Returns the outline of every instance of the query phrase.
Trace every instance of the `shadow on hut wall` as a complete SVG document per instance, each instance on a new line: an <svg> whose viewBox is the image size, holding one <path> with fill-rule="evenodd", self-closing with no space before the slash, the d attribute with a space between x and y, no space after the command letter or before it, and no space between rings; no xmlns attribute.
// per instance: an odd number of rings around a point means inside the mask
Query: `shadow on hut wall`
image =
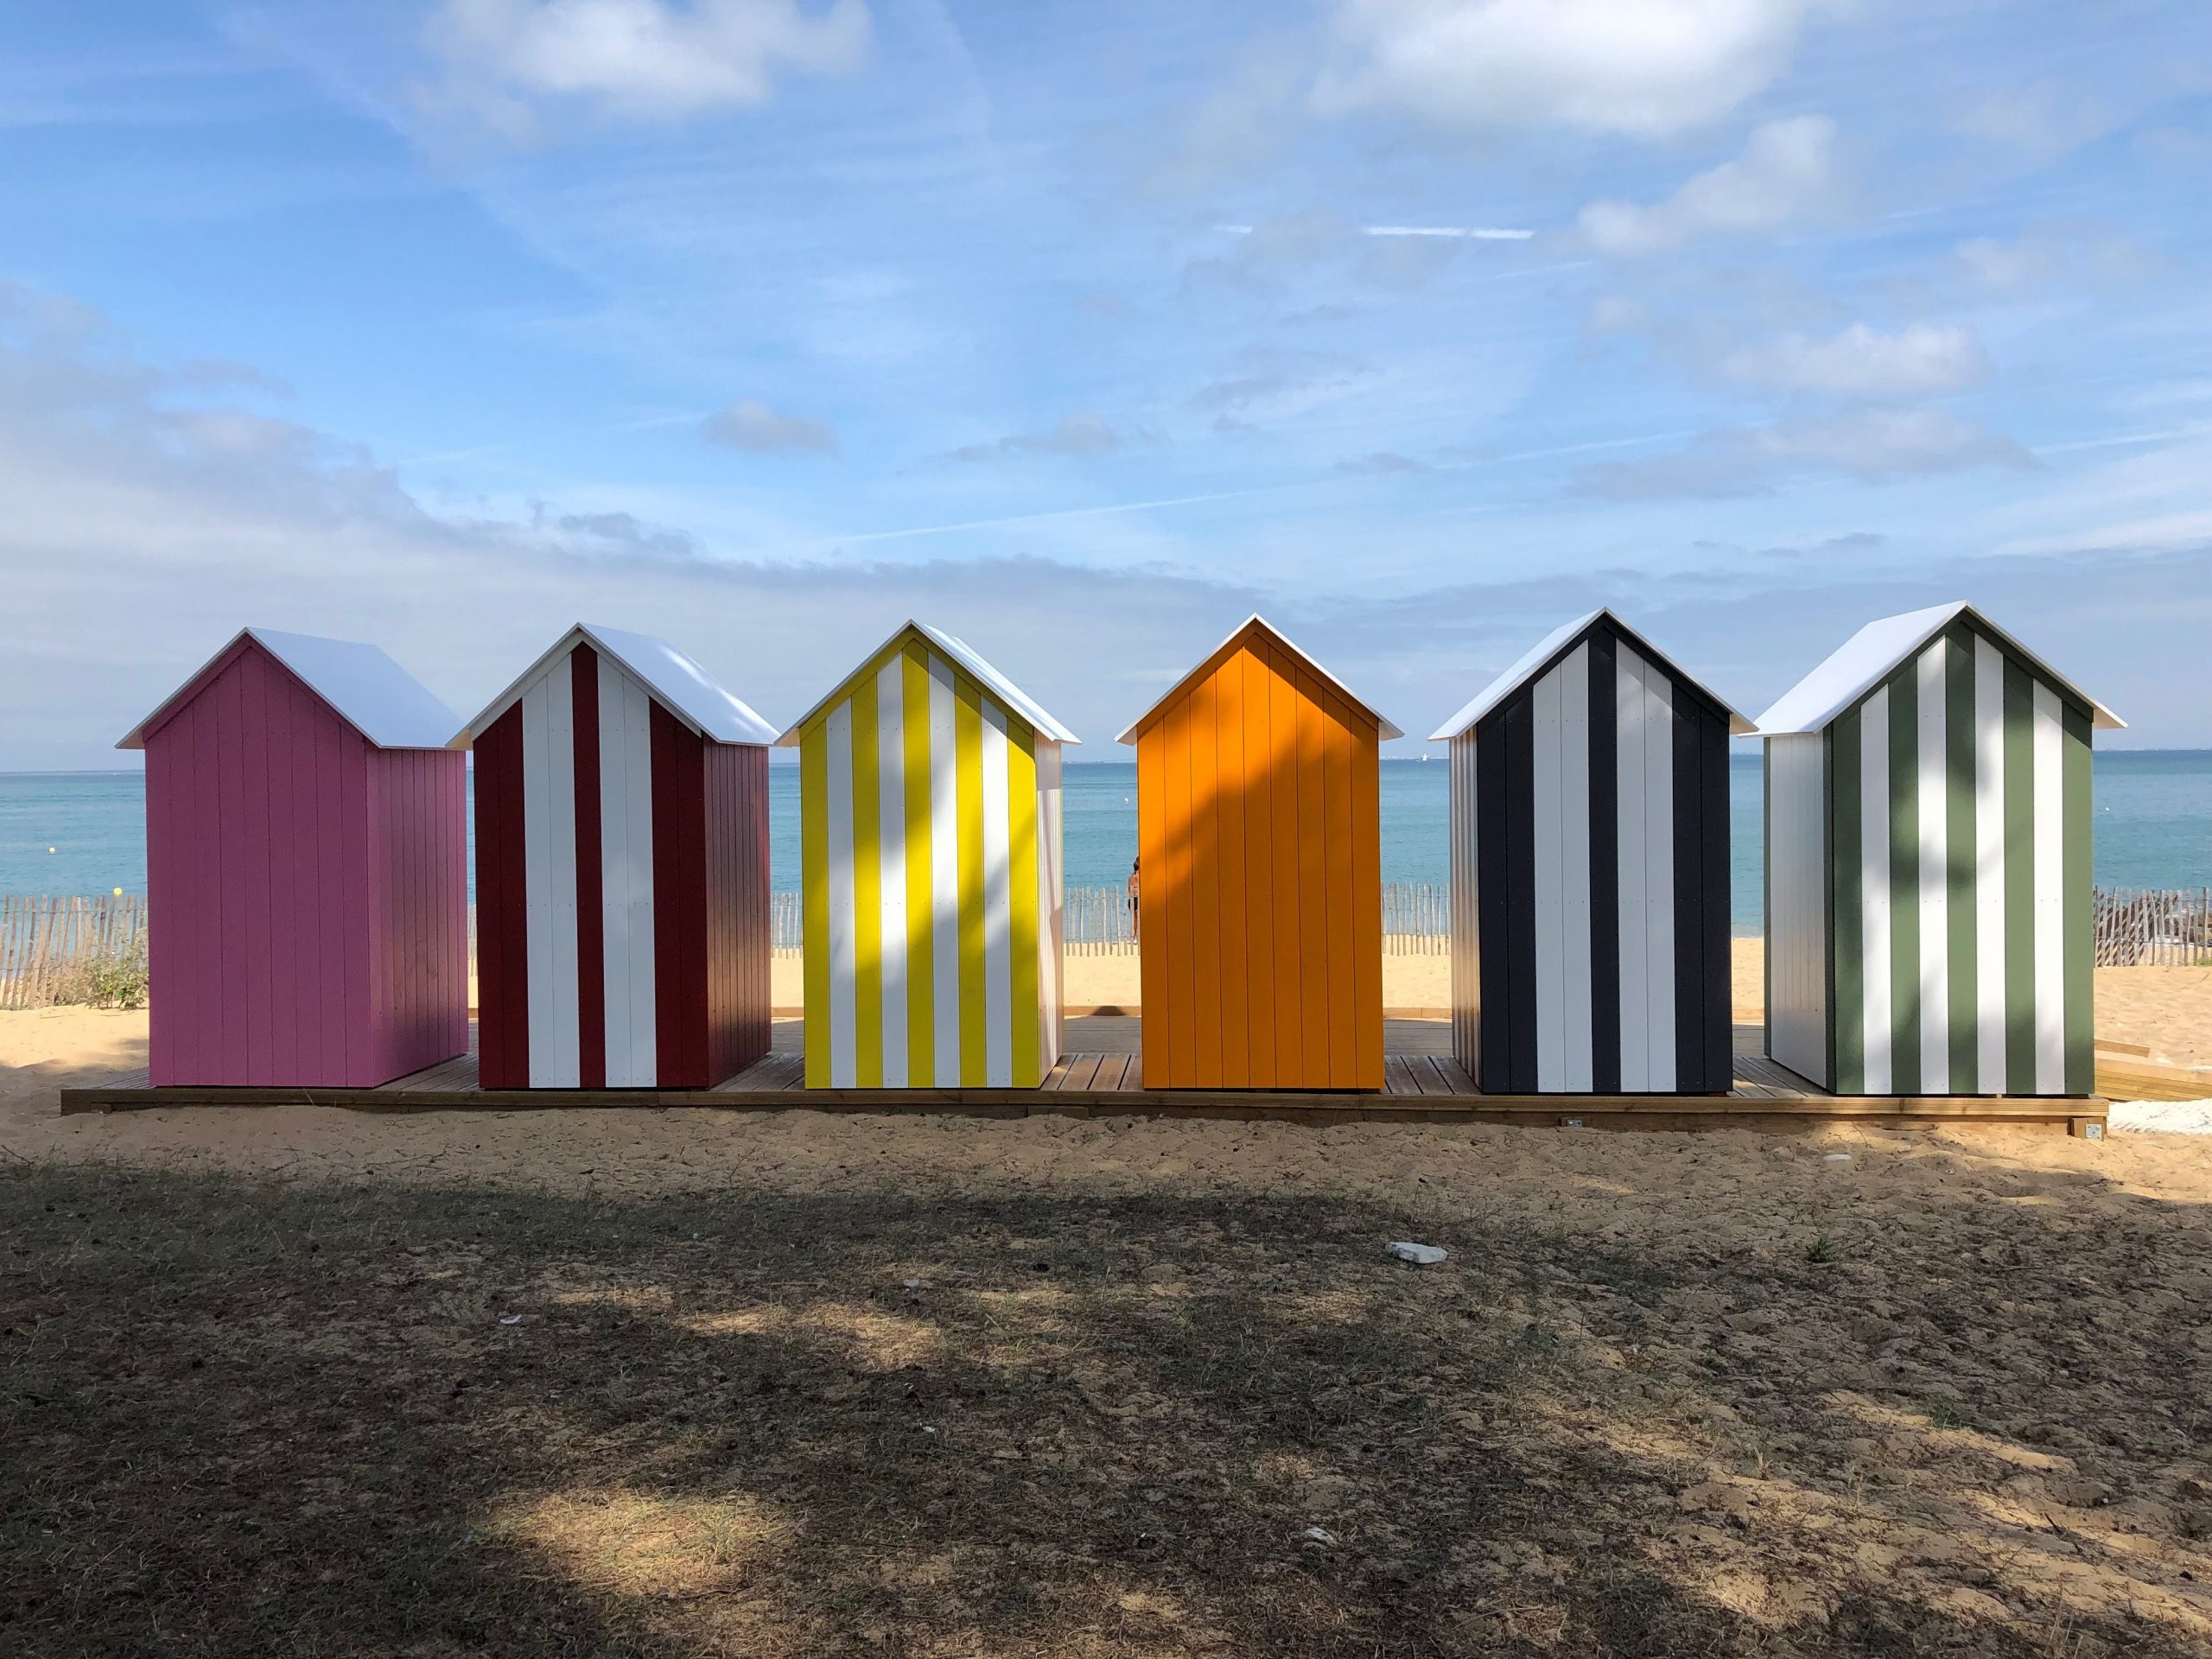
<svg viewBox="0 0 2212 1659"><path fill-rule="evenodd" d="M744 1653L1198 1651L1258 1655L1865 1651L2045 1654L2058 1627L2075 1654L2202 1652L2207 1601L2177 1571L2203 1559L2207 1506L2178 1476L2207 1433L2201 1336L2186 1319L2112 1319L2106 1286L2164 1309L2188 1288L2171 1240L2207 1223L2189 1206L2140 1206L2139 1224L2077 1225L2065 1208L1991 1204L2079 1178L2003 1173L1944 1186L1945 1149L1903 1141L1872 1153L1928 1193L1930 1229L1969 1227L1980 1246L1946 1258L1845 1207L1745 1249L1688 1226L1631 1244L1343 1198L790 1194L749 1189L645 1201L361 1181L325 1187L33 1167L0 1179L0 1211L20 1264L6 1282L8 1473L0 1611L22 1650ZM1379 1259L1379 1240L1434 1236L1454 1249L1448 1269L1414 1273ZM1652 1191L1676 1173L1655 1137Z"/></svg>

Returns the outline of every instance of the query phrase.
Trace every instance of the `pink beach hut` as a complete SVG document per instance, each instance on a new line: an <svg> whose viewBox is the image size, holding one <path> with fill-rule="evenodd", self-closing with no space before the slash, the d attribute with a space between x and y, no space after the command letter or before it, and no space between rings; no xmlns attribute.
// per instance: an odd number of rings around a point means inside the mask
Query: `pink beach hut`
<svg viewBox="0 0 2212 1659"><path fill-rule="evenodd" d="M155 1085L372 1087L467 1052L466 758L444 747L459 718L376 646L252 627L244 631L117 745L146 753L151 1084Z"/></svg>

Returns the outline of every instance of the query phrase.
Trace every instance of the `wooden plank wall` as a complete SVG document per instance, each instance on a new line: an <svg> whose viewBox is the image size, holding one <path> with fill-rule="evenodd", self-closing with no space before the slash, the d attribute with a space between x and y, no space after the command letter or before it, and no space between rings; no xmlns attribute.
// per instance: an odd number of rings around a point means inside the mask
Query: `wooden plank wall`
<svg viewBox="0 0 2212 1659"><path fill-rule="evenodd" d="M1255 629L1153 717L1138 739L1144 1073L1151 1088L1381 1089L1383 1083L1377 723L1294 653Z"/></svg>
<svg viewBox="0 0 2212 1659"><path fill-rule="evenodd" d="M729 1077L768 1051L771 1032L767 751L760 747L709 744L705 751L707 921L706 925L708 1057L710 1083Z"/></svg>
<svg viewBox="0 0 2212 1659"><path fill-rule="evenodd" d="M463 981L402 989L401 974L465 960L465 895L448 865L461 846L458 787L395 790L379 801L370 780L379 753L288 670L251 640L242 640L146 734L149 908L163 918L149 935L149 1068L157 1084L368 1086L461 1052L466 1039L445 1047L457 1022L424 1014L424 998L452 990L454 1013L466 1007ZM429 758L423 775L436 777L440 757ZM390 976L379 981L378 938Z"/></svg>

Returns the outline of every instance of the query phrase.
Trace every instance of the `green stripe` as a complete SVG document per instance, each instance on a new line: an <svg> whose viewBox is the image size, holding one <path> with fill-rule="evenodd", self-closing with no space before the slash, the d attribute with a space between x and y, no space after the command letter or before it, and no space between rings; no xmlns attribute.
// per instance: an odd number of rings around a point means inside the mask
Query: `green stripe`
<svg viewBox="0 0 2212 1659"><path fill-rule="evenodd" d="M2007 1092L2031 1093L2035 1086L2034 953L2033 688L2029 674L2007 657L2004 674L2005 995Z"/></svg>
<svg viewBox="0 0 2212 1659"><path fill-rule="evenodd" d="M1948 880L1949 1077L1948 1093L1975 1093L1978 1031L1976 895L1976 826L1974 778L1974 668L1971 636L1963 627L1955 627L1947 637L1946 680L1947 861Z"/></svg>
<svg viewBox="0 0 2212 1659"><path fill-rule="evenodd" d="M1891 1000L1891 1094L1921 1094L1920 929L1919 907L1917 656L1909 660L1889 681L1890 893Z"/></svg>
<svg viewBox="0 0 2212 1659"><path fill-rule="evenodd" d="M2063 976L2065 1000L2063 1026L2065 1090L2070 1095L2093 1093L2094 889L2092 872L2091 731L2088 714L2068 703L2063 712Z"/></svg>
<svg viewBox="0 0 2212 1659"><path fill-rule="evenodd" d="M1863 1022L1864 1019L1863 925L1860 832L1861 782L1861 718L1856 708L1833 723L1831 734L1834 925L1831 953L1834 988L1832 1018L1834 1052L1833 1089L1840 1095L1860 1095L1865 1090Z"/></svg>

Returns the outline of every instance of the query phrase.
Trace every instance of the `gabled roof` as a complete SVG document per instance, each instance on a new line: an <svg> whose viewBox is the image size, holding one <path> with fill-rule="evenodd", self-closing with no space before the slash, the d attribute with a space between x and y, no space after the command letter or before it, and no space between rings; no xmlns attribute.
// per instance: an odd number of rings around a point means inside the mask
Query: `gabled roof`
<svg viewBox="0 0 2212 1659"><path fill-rule="evenodd" d="M643 683L667 710L691 730L715 742L765 746L773 741L774 728L724 687L692 658L664 640L639 633L581 623L573 627L501 692L457 734L449 728L448 747L467 748L551 662L584 643L610 658Z"/></svg>
<svg viewBox="0 0 2212 1659"><path fill-rule="evenodd" d="M196 690L207 674L249 638L280 662L373 746L387 749L443 748L456 718L452 710L379 648L372 645L250 626L239 632L115 746L122 749L143 749L147 733Z"/></svg>
<svg viewBox="0 0 2212 1659"><path fill-rule="evenodd" d="M796 721L775 741L781 747L797 746L804 729L845 696L855 682L894 648L915 635L938 649L991 691L1048 740L1065 745L1079 745L1082 741L963 641L939 629L911 620L902 625L827 694Z"/></svg>
<svg viewBox="0 0 2212 1659"><path fill-rule="evenodd" d="M2096 729L2123 729L2126 723L1966 601L1955 602L1871 621L1788 691L1759 718L1757 733L1763 737L1820 732L1958 618L1964 616L1995 638L2012 653L2090 709Z"/></svg>
<svg viewBox="0 0 2212 1659"><path fill-rule="evenodd" d="M1524 683L1538 677L1597 624L1605 620L1626 639L1639 655L1657 663L1675 682L1688 684L1725 712L1732 735L1750 735L1754 728L1751 721L1670 660L1606 607L1561 625L1525 653L1431 735L1430 741L1445 741L1463 734Z"/></svg>
<svg viewBox="0 0 2212 1659"><path fill-rule="evenodd" d="M1133 745L1145 728L1189 686L1205 676L1229 657L1250 632L1259 630L1325 680L1355 707L1376 721L1381 740L1392 740L1403 736L1402 730L1363 700L1260 615L1255 613L1174 683L1173 687L1117 736L1116 742Z"/></svg>

